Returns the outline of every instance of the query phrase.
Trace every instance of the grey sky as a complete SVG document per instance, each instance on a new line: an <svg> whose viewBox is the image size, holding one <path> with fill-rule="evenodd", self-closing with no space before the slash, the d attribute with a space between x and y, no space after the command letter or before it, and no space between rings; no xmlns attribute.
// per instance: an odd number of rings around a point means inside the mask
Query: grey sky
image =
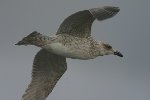
<svg viewBox="0 0 150 100"><path fill-rule="evenodd" d="M32 61L36 53L40 48L32 46L15 46L14 44L24 37L30 33L35 30L39 32L47 34L51 33L55 33L60 24L66 17L75 12L82 10L106 5L111 6L119 6L121 10L116 16L110 19L106 20L102 22L95 21L92 28L92 35L96 37L96 39L106 41L112 45L115 48L119 50L124 54L124 58L120 58L116 56L109 56L99 57L95 59L86 61L80 60L76 60L68 59L68 69L56 86L53 91L49 96L47 100L150 100L150 63L149 59L150 55L149 50L150 52L150 39L149 41L150 35L150 13L149 8L150 0L1 0L0 3L0 62L0 100L19 100L27 87L30 81L31 77Z"/></svg>

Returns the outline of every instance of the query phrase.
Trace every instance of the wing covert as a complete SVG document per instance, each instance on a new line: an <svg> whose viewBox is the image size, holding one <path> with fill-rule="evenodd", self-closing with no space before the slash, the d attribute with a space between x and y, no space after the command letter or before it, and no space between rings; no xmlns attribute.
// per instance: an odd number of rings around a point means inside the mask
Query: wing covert
<svg viewBox="0 0 150 100"><path fill-rule="evenodd" d="M32 78L31 82L25 92L21 100L45 100L54 87L57 82L66 70L67 69L66 58L58 55L53 54L43 49L41 49L36 55L33 63Z"/></svg>
<svg viewBox="0 0 150 100"><path fill-rule="evenodd" d="M94 8L87 10L77 12L71 15L64 20L58 29L57 33L55 34L68 34L81 37L87 37L91 35L91 30L92 24L96 18L97 19L100 21L110 18L117 14L119 12L119 8L118 7L104 6L105 7Z"/></svg>

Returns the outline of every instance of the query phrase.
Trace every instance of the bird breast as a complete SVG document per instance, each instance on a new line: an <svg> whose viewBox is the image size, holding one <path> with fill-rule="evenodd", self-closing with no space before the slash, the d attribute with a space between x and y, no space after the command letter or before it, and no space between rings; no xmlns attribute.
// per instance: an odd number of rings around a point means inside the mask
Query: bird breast
<svg viewBox="0 0 150 100"><path fill-rule="evenodd" d="M79 59L83 59L84 60L88 59L92 59L96 57L89 56L89 52L90 52L87 48L81 48L77 47L74 45L73 47L71 46L68 47L64 45L61 43L52 43L47 45L46 45L43 47L41 48L47 49L49 51L58 55L64 56L68 58ZM85 50L86 49L86 52Z"/></svg>

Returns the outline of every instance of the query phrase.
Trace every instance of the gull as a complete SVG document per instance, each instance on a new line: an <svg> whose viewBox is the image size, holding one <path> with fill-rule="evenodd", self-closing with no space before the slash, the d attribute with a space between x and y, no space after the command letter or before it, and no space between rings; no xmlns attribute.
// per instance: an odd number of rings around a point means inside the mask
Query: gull
<svg viewBox="0 0 150 100"><path fill-rule="evenodd" d="M63 21L55 35L56 36L48 36L38 33L40 32L34 31L17 43L16 45L33 45L41 48L41 49L35 56L33 63L32 75L32 79L31 82L23 95L21 100L45 100L52 91L58 81L67 69L67 67L66 58L79 59L84 60L93 59L99 56L109 55L111 54L116 55L120 57L124 57L123 56L120 52L115 49L111 48L113 47L107 43L97 40L94 39L91 35L91 30L92 24L94 21L96 19L100 21L110 18L114 16L120 11L119 7L108 6L104 6L102 7L94 8L87 10L80 11L73 14L68 17Z"/></svg>

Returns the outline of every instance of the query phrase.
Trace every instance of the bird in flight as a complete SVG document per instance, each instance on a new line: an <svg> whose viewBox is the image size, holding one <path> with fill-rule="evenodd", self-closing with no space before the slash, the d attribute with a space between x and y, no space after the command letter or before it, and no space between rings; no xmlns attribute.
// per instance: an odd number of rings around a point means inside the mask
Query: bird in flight
<svg viewBox="0 0 150 100"><path fill-rule="evenodd" d="M105 7L94 8L77 12L71 15L64 20L57 31L55 36L49 36L43 35L35 31L31 33L16 44L17 45L32 45L40 47L41 49L35 56L33 63L32 76L32 80L22 97L22 100L45 100L52 91L57 82L61 77L67 69L67 67L66 58L79 59L85 60L92 59L93 59L99 56L109 55L111 54L116 55L120 57L124 57L123 56L119 51L115 50L112 46L107 43L100 41L94 39L91 35L91 30L92 24L94 21L96 19L100 21L110 18L116 15L120 10L118 7L107 6L103 6Z"/></svg>

